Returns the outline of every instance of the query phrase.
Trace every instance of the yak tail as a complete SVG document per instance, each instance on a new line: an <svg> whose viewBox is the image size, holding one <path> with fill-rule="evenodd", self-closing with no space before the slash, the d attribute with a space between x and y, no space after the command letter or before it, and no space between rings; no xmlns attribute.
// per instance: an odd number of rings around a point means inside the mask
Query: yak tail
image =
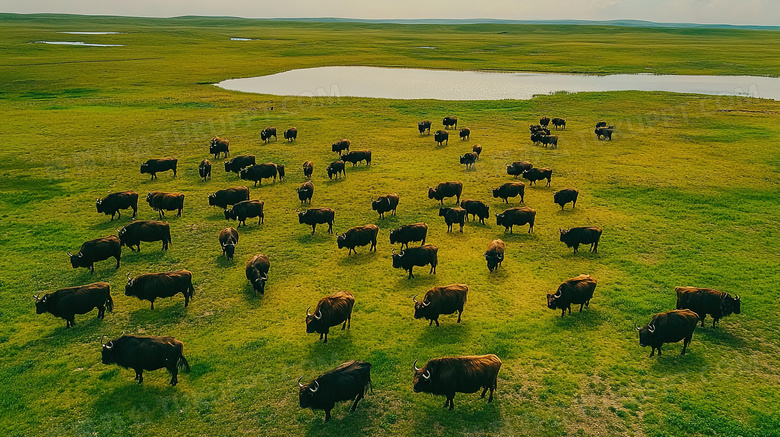
<svg viewBox="0 0 780 437"><path fill-rule="evenodd" d="M109 312L113 312L114 307L114 303L112 298L109 291L109 293L107 293L106 302L106 308Z"/></svg>
<svg viewBox="0 0 780 437"><path fill-rule="evenodd" d="M191 300L194 296L194 291L195 291L190 278L189 286L188 290L190 294L190 296Z"/></svg>
<svg viewBox="0 0 780 437"><path fill-rule="evenodd" d="M373 394L373 385L370 376L365 387L364 388L364 395L368 393L369 389L371 390L371 394Z"/></svg>
<svg viewBox="0 0 780 437"><path fill-rule="evenodd" d="M190 370L190 367L186 359L183 355L180 355L177 365L179 369L183 369L187 372L191 371Z"/></svg>

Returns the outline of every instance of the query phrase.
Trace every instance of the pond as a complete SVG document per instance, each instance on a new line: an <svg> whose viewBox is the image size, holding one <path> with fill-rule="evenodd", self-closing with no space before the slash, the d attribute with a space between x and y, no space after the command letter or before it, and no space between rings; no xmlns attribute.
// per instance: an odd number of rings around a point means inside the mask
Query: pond
<svg viewBox="0 0 780 437"><path fill-rule="evenodd" d="M121 47L125 45L117 44L100 44L88 43L76 41L35 41L35 43L38 43L54 45L69 45L80 46L101 47Z"/></svg>
<svg viewBox="0 0 780 437"><path fill-rule="evenodd" d="M624 90L657 91L714 95L735 95L780 100L780 78L752 76L704 76L629 74L608 75L604 76L546 73L521 73L435 70L350 66L335 66L292 70L267 76L224 80L215 85L226 90L288 96L322 96L335 97L342 96L396 99L477 100L529 99L538 94L549 94L562 91L576 92L620 91Z"/></svg>

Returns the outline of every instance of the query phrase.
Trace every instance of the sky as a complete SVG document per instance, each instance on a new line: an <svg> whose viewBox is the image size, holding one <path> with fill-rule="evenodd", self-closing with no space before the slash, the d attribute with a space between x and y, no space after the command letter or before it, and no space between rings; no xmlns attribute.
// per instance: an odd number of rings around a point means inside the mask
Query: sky
<svg viewBox="0 0 780 437"><path fill-rule="evenodd" d="M322 17L380 19L480 19L547 20L613 20L630 19L669 23L684 23L780 26L780 0L421 0L382 0L378 1L354 0L168 0L0 0L0 13L65 13L95 15L113 15L151 17L168 17L188 15L211 16L230 16L252 18L317 18Z"/></svg>

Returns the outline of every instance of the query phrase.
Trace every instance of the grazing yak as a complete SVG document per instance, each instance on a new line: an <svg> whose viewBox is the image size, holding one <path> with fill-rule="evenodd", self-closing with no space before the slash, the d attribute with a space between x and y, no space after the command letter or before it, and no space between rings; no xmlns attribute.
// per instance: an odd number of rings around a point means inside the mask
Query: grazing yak
<svg viewBox="0 0 780 437"><path fill-rule="evenodd" d="M530 132L533 133L541 133L546 135L550 135L550 130L545 127L543 127L540 125L529 125Z"/></svg>
<svg viewBox="0 0 780 437"><path fill-rule="evenodd" d="M459 232L463 233L463 229L465 222L467 213L465 209L457 207L452 208L448 207L442 207L439 211L439 216L444 218L446 223L448 227L448 232L452 232L452 225L456 223L460 225Z"/></svg>
<svg viewBox="0 0 780 437"><path fill-rule="evenodd" d="M505 227L505 233L508 229L513 234L513 225L522 225L529 224L528 234L532 232L534 226L536 211L533 209L526 207L514 208L505 210L502 214L496 214L497 225Z"/></svg>
<svg viewBox="0 0 780 437"><path fill-rule="evenodd" d="M566 127L566 123L565 119L555 117L551 121L556 130L560 127L560 128L565 129Z"/></svg>
<svg viewBox="0 0 780 437"><path fill-rule="evenodd" d="M397 254L393 250L392 258L393 264L393 268L402 268L408 271L409 274L408 279L414 278L413 271L413 266L424 266L430 264L431 266L429 273L434 275L438 261L438 247L433 245L427 244L419 247L415 247L406 249Z"/></svg>
<svg viewBox="0 0 780 437"><path fill-rule="evenodd" d="M334 175L338 179L340 172L344 178L346 177L345 164L343 160L339 160L331 163L326 169L329 179L332 180Z"/></svg>
<svg viewBox="0 0 780 437"><path fill-rule="evenodd" d="M296 190L299 199L302 205L305 201L306 203L311 204L312 197L314 192L314 186L311 181L307 181L298 188Z"/></svg>
<svg viewBox="0 0 780 437"><path fill-rule="evenodd" d="M83 243L78 253L74 255L69 252L67 253L70 259L73 268L85 267L89 269L90 273L94 273L94 262L101 261L113 257L116 259L116 268L120 268L121 250L121 240L115 235L110 236L87 241Z"/></svg>
<svg viewBox="0 0 780 437"><path fill-rule="evenodd" d="M253 155L239 155L224 163L225 168L225 172L233 172L239 174L242 169L251 166L255 164L256 157Z"/></svg>
<svg viewBox="0 0 780 437"><path fill-rule="evenodd" d="M572 202L572 210L576 205L577 200L579 192L576 188L567 188L554 193L554 203L555 203L561 206L561 210L563 210L566 203Z"/></svg>
<svg viewBox="0 0 780 437"><path fill-rule="evenodd" d="M445 130L437 130L434 135L434 139L437 144L437 145L442 146L445 141L448 145L448 139L449 133Z"/></svg>
<svg viewBox="0 0 780 437"><path fill-rule="evenodd" d="M219 190L208 195L209 206L217 206L226 209L230 205L234 205L245 200L249 200L250 195L249 190L247 187L240 186L227 189Z"/></svg>
<svg viewBox="0 0 780 437"><path fill-rule="evenodd" d="M342 324L342 330L351 327L351 315L355 300L353 293L346 291L339 291L329 296L322 298L318 303L313 314L309 313L310 306L306 311L306 333L320 333L319 339L326 343L330 327Z"/></svg>
<svg viewBox="0 0 780 437"><path fill-rule="evenodd" d="M360 161L366 161L366 165L369 166L371 165L372 157L372 150L360 150L358 151L351 151L347 153L340 156L340 159L345 162L351 162L354 168Z"/></svg>
<svg viewBox="0 0 780 437"><path fill-rule="evenodd" d="M599 140L603 139L607 139L611 141L613 132L613 126L609 126L611 127L599 127L594 130L594 132Z"/></svg>
<svg viewBox="0 0 780 437"><path fill-rule="evenodd" d="M298 132L296 127L289 127L283 134L284 139L285 139L289 142L294 142L297 138L297 134Z"/></svg>
<svg viewBox="0 0 780 437"><path fill-rule="evenodd" d="M558 142L558 136L556 135L540 135L538 138L538 142L545 146L545 149L548 145L551 146L555 146L555 148L557 148Z"/></svg>
<svg viewBox="0 0 780 437"><path fill-rule="evenodd" d="M438 319L441 314L448 315L458 312L457 324L461 322L461 316L467 299L468 287L466 284L452 284L447 286L440 286L434 287L427 291L422 301L416 301L416 295L412 298L415 310L414 317L416 319L424 318L429 320L429 327L435 322L438 328L440 325Z"/></svg>
<svg viewBox="0 0 780 437"><path fill-rule="evenodd" d="M506 203L508 203L508 198L511 197L521 196L521 203L524 203L524 194L525 184L521 182L509 182L504 184L497 188L492 188L493 198L500 198Z"/></svg>
<svg viewBox="0 0 780 437"><path fill-rule="evenodd" d="M477 154L477 160L481 154L483 148L480 144L476 144L472 146L472 151Z"/></svg>
<svg viewBox="0 0 780 437"><path fill-rule="evenodd" d="M418 128L420 135L422 135L427 132L427 134L430 134L431 122L430 120L426 120L418 122Z"/></svg>
<svg viewBox="0 0 780 437"><path fill-rule="evenodd" d="M183 294L185 298L185 302L184 306L187 307L194 294L194 288L192 284L192 272L185 270L178 270L169 272L145 274L140 275L133 278L128 277L128 281L126 285L125 292L125 296L134 296L141 300L147 300L151 302L151 310L154 310L154 301L159 298L164 298L171 297L179 293Z"/></svg>
<svg viewBox="0 0 780 437"><path fill-rule="evenodd" d="M198 167L198 172L200 177L204 179L205 182L207 178L211 178L211 172L212 166L209 160L207 159L203 159L200 163Z"/></svg>
<svg viewBox="0 0 780 437"><path fill-rule="evenodd" d="M603 230L597 227L575 227L566 230L559 228L560 236L560 241L565 243L569 247L573 247L574 254L576 254L580 244L591 244L590 252L597 253L598 243Z"/></svg>
<svg viewBox="0 0 780 437"><path fill-rule="evenodd" d="M551 118L547 116L542 116L539 121L539 125L543 128L547 128L551 121Z"/></svg>
<svg viewBox="0 0 780 437"><path fill-rule="evenodd" d="M121 229L117 229L120 240L122 246L127 246L134 252L133 246L137 246L137 249L140 253L140 241L150 242L155 241L162 241L162 250L168 250L168 245L172 243L169 224L165 222L157 221L134 221Z"/></svg>
<svg viewBox="0 0 780 437"><path fill-rule="evenodd" d="M397 193L393 193L380 196L375 200L371 199L372 206L372 210L377 211L379 215L379 218L384 218L384 213L392 211L392 215L396 215L396 211L399 201L399 197Z"/></svg>
<svg viewBox="0 0 780 437"><path fill-rule="evenodd" d="M209 151L210 154L213 154L215 159L219 158L219 154L223 154L226 159L229 155L229 140L218 137L215 137L211 139Z"/></svg>
<svg viewBox="0 0 780 437"><path fill-rule="evenodd" d="M125 191L108 194L105 198L100 199L96 199L96 207L98 213L103 213L107 215L111 215L111 221L115 220L113 215L118 214L121 219L121 214L120 210L131 208L133 212L132 218L135 219L137 215L137 208L138 194L133 191Z"/></svg>
<svg viewBox="0 0 780 437"><path fill-rule="evenodd" d="M567 310L571 315L571 304L580 304L580 313L584 307L588 307L597 283L595 279L586 274L582 274L576 277L568 279L561 284L555 294L547 294L547 307L553 310L560 309L563 318Z"/></svg>
<svg viewBox="0 0 780 437"><path fill-rule="evenodd" d="M669 343L678 342L684 339L684 344L681 354L685 355L687 346L691 342L692 336L699 319L698 314L688 309L678 309L655 315L648 324L641 328L636 328L639 332L639 343L641 347L651 346L651 358L655 353L655 349L660 356L663 343Z"/></svg>
<svg viewBox="0 0 780 437"><path fill-rule="evenodd" d="M511 164L506 164L506 170L507 174L515 177L515 180L519 176L523 174L524 171L529 170L533 168L533 164L529 162L525 161L516 161Z"/></svg>
<svg viewBox="0 0 780 437"><path fill-rule="evenodd" d="M157 179L156 173L171 170L173 171L173 176L177 177L177 164L178 160L176 158L166 157L167 158L151 159L148 160L140 166L140 174L148 173L151 174L151 179Z"/></svg>
<svg viewBox="0 0 780 437"><path fill-rule="evenodd" d="M140 385L143 381L143 371L166 368L171 375L170 385L175 386L178 382L178 370L183 369L189 373L190 367L186 359L183 355L183 343L172 337L160 337L123 335L118 338L107 343L102 343L102 363L106 365L116 364L122 367L133 369L136 373L135 379Z"/></svg>
<svg viewBox="0 0 780 437"><path fill-rule="evenodd" d="M607 123L604 121L600 121L596 123L595 128L606 127L607 127Z"/></svg>
<svg viewBox="0 0 780 437"><path fill-rule="evenodd" d="M177 217L181 217L185 195L182 193L169 193L157 191L153 191L147 193L146 201L153 210L159 213L159 218L164 218L164 210L177 211Z"/></svg>
<svg viewBox="0 0 780 437"><path fill-rule="evenodd" d="M496 355L490 354L479 356L447 357L430 359L421 369L416 367L416 359L413 365L414 372L413 389L415 393L421 392L436 395L442 395L446 397L445 406L451 410L455 407L453 400L456 393L474 393L482 389L481 399L490 390L488 403L492 402L494 392L497 388L497 378L502 362Z"/></svg>
<svg viewBox="0 0 780 437"><path fill-rule="evenodd" d="M478 158L478 154L475 152L469 152L465 154L460 156L459 159L460 164L465 164L467 169L470 167L473 169L474 165Z"/></svg>
<svg viewBox="0 0 780 437"><path fill-rule="evenodd" d="M539 145L541 141L542 137L547 136L543 133L538 131L536 132L532 132L530 136L530 138L531 142L535 145Z"/></svg>
<svg viewBox="0 0 780 437"><path fill-rule="evenodd" d="M307 161L303 163L303 171L304 175L307 179L311 179L311 177L313 173L314 168L314 164L310 161Z"/></svg>
<svg viewBox="0 0 780 437"><path fill-rule="evenodd" d="M692 287L676 287L675 289L677 296L676 309L689 309L693 311L698 315L701 322L701 327L704 327L704 320L709 313L713 318L713 329L720 318L727 316L733 313L738 315L741 311L741 297L737 294L734 298L730 294L711 289Z"/></svg>
<svg viewBox="0 0 780 437"><path fill-rule="evenodd" d="M299 404L301 408L325 410L325 422L329 421L331 417L330 412L338 401L354 401L350 411L355 411L357 405L367 392L371 384L370 372L371 364L367 362L355 361L348 361L316 378L308 384L301 384L302 375L298 380L299 390Z"/></svg>
<svg viewBox="0 0 780 437"><path fill-rule="evenodd" d="M239 240L239 235L238 230L232 227L223 229L219 232L218 237L219 242L223 253L228 261L232 261L235 252L235 248Z"/></svg>
<svg viewBox="0 0 780 437"><path fill-rule="evenodd" d="M265 286L270 265L269 257L263 254L258 254L248 260L245 267L245 271L246 277L252 285L255 292L264 295Z"/></svg>
<svg viewBox="0 0 780 437"><path fill-rule="evenodd" d="M485 224L484 220L489 218L489 207L484 203L478 200L469 199L465 199L460 202L460 206L465 209L467 214L466 218L468 221L468 214L472 215L472 220L474 220L478 217L481 224Z"/></svg>
<svg viewBox="0 0 780 437"><path fill-rule="evenodd" d="M505 243L499 239L495 239L490 243L487 251L483 255L487 262L487 266L490 272L492 272L498 268L502 263L504 258L505 252Z"/></svg>
<svg viewBox="0 0 780 437"><path fill-rule="evenodd" d="M332 152L336 152L340 155L343 150L345 150L349 151L349 150L351 143L349 139L343 139L332 143Z"/></svg>
<svg viewBox="0 0 780 437"><path fill-rule="evenodd" d="M355 248L358 246L364 246L370 244L369 251L376 251L377 238L379 227L373 224L368 224L363 226L352 227L342 234L337 237L337 244L339 249L345 248L345 247L349 249L348 255L353 252L357 253Z"/></svg>
<svg viewBox="0 0 780 437"><path fill-rule="evenodd" d="M312 235L314 235L317 224L323 224L327 223L329 226L328 233L333 234L332 227L335 217L335 211L330 208L313 208L298 213L299 223L312 226Z"/></svg>
<svg viewBox="0 0 780 437"><path fill-rule="evenodd" d="M51 293L47 293L41 298L39 294L34 296L37 314L49 313L56 317L66 320L66 329L75 326L75 314L88 314L94 307L98 309L97 319L103 319L106 311L113 312L114 305L110 292L110 284L106 282L98 282L81 286L63 288Z"/></svg>
<svg viewBox="0 0 780 437"><path fill-rule="evenodd" d="M263 140L265 144L269 141L272 136L276 142L277 138L277 131L276 127L266 127L261 131L260 136L261 140Z"/></svg>
<svg viewBox="0 0 780 437"><path fill-rule="evenodd" d="M456 205L460 204L460 198L463 188L463 183L459 181L453 181L451 182L444 182L440 183L434 188L428 186L428 198L438 200L443 206L443 198L456 196Z"/></svg>
<svg viewBox="0 0 780 437"><path fill-rule="evenodd" d="M421 246L425 244L428 228L427 224L421 222L412 224L404 225L391 231L389 235L390 240L390 244L401 243L402 250L404 246L409 247L409 242L417 241L421 241Z"/></svg>
<svg viewBox="0 0 780 437"><path fill-rule="evenodd" d="M262 178L273 178L273 182L275 182L277 177L278 171L277 165L271 162L263 164L257 164L241 169L239 175L241 179L254 181L254 186L262 185Z"/></svg>
<svg viewBox="0 0 780 437"><path fill-rule="evenodd" d="M458 121L457 117L453 116L445 116L442 123L445 128L445 129L449 129L451 127L457 129L457 125Z"/></svg>
<svg viewBox="0 0 780 437"><path fill-rule="evenodd" d="M459 136L461 140L469 140L470 138L470 128L464 128L459 130Z"/></svg>
<svg viewBox="0 0 780 437"><path fill-rule="evenodd" d="M247 200L236 203L232 208L224 210L225 219L230 220L238 220L238 228L242 225L246 225L246 219L251 218L258 217L258 225L264 223L264 202L261 200Z"/></svg>
<svg viewBox="0 0 780 437"><path fill-rule="evenodd" d="M523 171L522 176L525 179L529 181L529 185L535 185L538 180L547 179L547 183L546 186L550 186L552 173L552 169L548 168L532 168L527 170Z"/></svg>

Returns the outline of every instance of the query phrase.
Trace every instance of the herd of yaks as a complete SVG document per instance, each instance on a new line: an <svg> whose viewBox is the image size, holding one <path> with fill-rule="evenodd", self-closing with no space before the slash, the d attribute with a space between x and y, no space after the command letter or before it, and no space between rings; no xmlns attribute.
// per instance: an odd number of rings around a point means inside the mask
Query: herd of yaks
<svg viewBox="0 0 780 437"><path fill-rule="evenodd" d="M647 325L638 329L641 346L651 345L651 357L665 343L684 341L684 355L697 323L710 314L713 318L713 327L720 318L740 311L740 297L705 288L677 287L677 309L655 315ZM472 393L482 389L482 397L490 390L488 402L492 401L502 360L491 354L480 356L431 358L422 369L414 366L414 391L445 395L445 407L452 408L455 392ZM190 369L183 355L183 343L171 337L122 336L102 344L102 362L134 369L139 385L143 380L143 370L168 369L176 386L178 368ZM371 385L370 362L349 361L303 385L298 379L300 407L325 410L327 420L336 401L354 400L352 411ZM86 267L93 272L95 262L115 257L119 269L122 245L140 247L140 241L163 241L163 251L171 241L169 225L159 221L134 221L113 236L87 241L76 255L69 254L73 268ZM66 327L74 326L74 314L86 314L97 307L100 320L114 305L108 282L100 282L35 296L37 314L47 312L66 320ZM187 306L194 293L191 271L177 271L128 277L125 294L150 301L153 310L155 299L182 293ZM433 274L438 263L436 246L425 244L427 224L415 223L390 231L391 244L399 243L407 248L393 255L393 267L406 269L412 279L412 267L430 265ZM307 333L319 333L325 344L330 327L342 324L342 330L349 327L355 299L350 291L341 291L320 300L312 313L306 310ZM439 326L439 315L457 313L460 322L468 291L466 283L431 288L420 301L413 297L416 319L425 318ZM428 197L442 202L445 197L456 197L456 207L439 209L450 231L457 222L461 231L469 213L484 223L489 208L483 202L469 199L460 200L462 182L446 182L429 189ZM245 186L210 193L209 204L224 207L226 219L237 219L240 227L248 217L258 217L258 224L263 223L263 201L249 199L249 191ZM555 294L547 294L548 308L571 314L571 305L588 306L596 286L596 279L584 274L562 282ZM242 155L224 163L226 171L235 171L242 179L285 178L284 166L271 163L256 165L252 155ZM136 218L138 194L132 191L111 194L96 201L97 212L113 216L121 209L132 208ZM560 240L577 251L579 244L591 244L591 252L597 252L601 229L594 227L560 229ZM337 238L339 248L370 245L376 251L377 225L353 227ZM264 293L270 265L268 255L256 254L246 263L246 275L256 292ZM497 223L511 232L511 226L529 224L529 232L533 231L535 210L525 207L509 209L496 215ZM371 164L371 151L348 152L350 141L345 139L334 143L331 150L339 153L341 159L328 166L329 178L344 172L344 157L351 154L353 166L362 159ZM557 146L557 137L547 129L549 124L565 130L566 120L559 118L542 117L538 125L530 125L532 142ZM165 210L177 210L181 216L184 194L156 192L147 194L148 204L163 217ZM520 161L507 165L507 175L521 175L532 182L546 178L550 185L551 169L534 169L530 162ZM299 213L299 223L311 225L313 234L318 223L328 223L332 234L333 209L313 208ZM155 180L157 172L171 170L176 175L178 161L174 158L152 159L141 165L141 173L150 173ZM494 272L504 259L505 243L495 238L484 253L489 271ZM237 229L230 227L219 232L218 239L226 258L232 259L239 237ZM524 183L511 182L493 189L493 198L524 197ZM392 193L372 201L372 207L381 215L396 210L399 195ZM554 201L563 208L566 202L576 205L578 190L572 188L555 192ZM229 156L229 141L215 136L210 144L210 154ZM444 129L437 132L436 143L446 142L448 127L457 128L457 116L443 118ZM309 179L297 190L301 203L311 203L313 186ZM599 138L611 139L614 127L599 121L595 132ZM473 165L483 148L475 144L472 154L461 156L461 164ZM199 166L199 175L205 180L211 177L211 163L204 159ZM268 127L260 133L264 143L276 136L276 128ZM430 133L431 121L418 122L419 134ZM308 161L303 166L304 177L311 179L314 164ZM297 137L297 128L284 131L284 138L293 142ZM468 128L460 130L460 138L468 140L472 132ZM412 241L423 241L420 247L408 247Z"/></svg>

